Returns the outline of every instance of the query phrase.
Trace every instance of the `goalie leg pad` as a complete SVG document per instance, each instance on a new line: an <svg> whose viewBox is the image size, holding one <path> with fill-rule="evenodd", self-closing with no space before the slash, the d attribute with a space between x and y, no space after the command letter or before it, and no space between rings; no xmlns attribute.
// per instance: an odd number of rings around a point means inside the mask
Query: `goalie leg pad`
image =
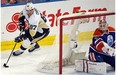
<svg viewBox="0 0 116 75"><path fill-rule="evenodd" d="M76 60L75 63L75 70L79 72L84 72L98 74L102 74L106 75L107 67L105 62L93 62L86 60Z"/></svg>

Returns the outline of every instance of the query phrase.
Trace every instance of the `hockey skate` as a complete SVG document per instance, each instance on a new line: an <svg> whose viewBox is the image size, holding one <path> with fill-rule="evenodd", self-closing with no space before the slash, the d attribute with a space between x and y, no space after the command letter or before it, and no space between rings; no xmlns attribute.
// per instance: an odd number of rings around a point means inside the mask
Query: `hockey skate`
<svg viewBox="0 0 116 75"><path fill-rule="evenodd" d="M22 54L24 51L25 50L18 50L14 52L13 53L14 56L18 56Z"/></svg>
<svg viewBox="0 0 116 75"><path fill-rule="evenodd" d="M40 47L36 42L36 45L31 47L28 51L28 52L32 52L40 48Z"/></svg>

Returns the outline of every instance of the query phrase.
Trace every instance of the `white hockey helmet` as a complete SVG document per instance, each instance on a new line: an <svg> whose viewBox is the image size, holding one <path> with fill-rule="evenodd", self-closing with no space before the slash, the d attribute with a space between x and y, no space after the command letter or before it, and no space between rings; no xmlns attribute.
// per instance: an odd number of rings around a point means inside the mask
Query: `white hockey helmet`
<svg viewBox="0 0 116 75"><path fill-rule="evenodd" d="M25 7L25 10L31 10L35 8L33 4L31 3L27 3Z"/></svg>
<svg viewBox="0 0 116 75"><path fill-rule="evenodd" d="M99 23L99 29L102 30L107 30L108 29L108 25L106 20L100 20Z"/></svg>

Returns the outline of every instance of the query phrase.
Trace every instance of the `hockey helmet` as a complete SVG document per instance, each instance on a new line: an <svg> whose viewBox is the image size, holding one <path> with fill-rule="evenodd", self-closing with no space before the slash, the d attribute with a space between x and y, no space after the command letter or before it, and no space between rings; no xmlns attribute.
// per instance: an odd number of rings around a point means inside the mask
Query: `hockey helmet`
<svg viewBox="0 0 116 75"><path fill-rule="evenodd" d="M31 3L27 3L25 7L26 10L31 10L35 8L33 4Z"/></svg>
<svg viewBox="0 0 116 75"><path fill-rule="evenodd" d="M99 29L102 30L107 30L108 26L107 21L105 20L100 20L99 23Z"/></svg>

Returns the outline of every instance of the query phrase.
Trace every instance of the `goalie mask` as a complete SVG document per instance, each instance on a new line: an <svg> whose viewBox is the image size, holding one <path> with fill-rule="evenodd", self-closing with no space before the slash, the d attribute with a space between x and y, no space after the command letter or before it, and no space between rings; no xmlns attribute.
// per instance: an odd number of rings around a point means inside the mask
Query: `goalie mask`
<svg viewBox="0 0 116 75"><path fill-rule="evenodd" d="M99 23L99 29L103 31L108 29L108 25L106 21L107 20L100 20Z"/></svg>
<svg viewBox="0 0 116 75"><path fill-rule="evenodd" d="M25 7L25 10L31 10L35 8L33 4L31 3L27 3Z"/></svg>

